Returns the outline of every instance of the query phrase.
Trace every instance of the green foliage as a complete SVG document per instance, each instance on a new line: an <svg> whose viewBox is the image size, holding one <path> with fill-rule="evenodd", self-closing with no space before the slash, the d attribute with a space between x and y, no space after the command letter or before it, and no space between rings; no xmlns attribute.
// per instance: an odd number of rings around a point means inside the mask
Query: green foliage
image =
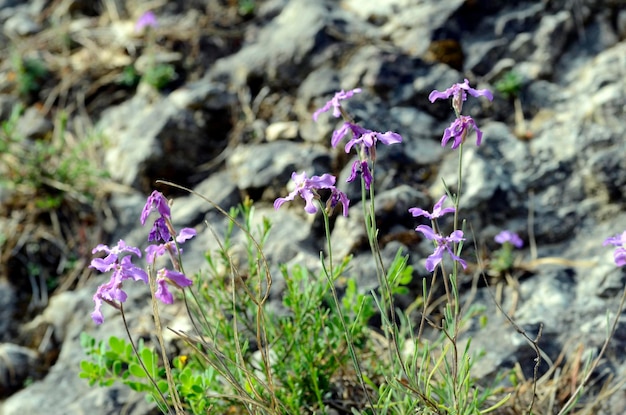
<svg viewBox="0 0 626 415"><path fill-rule="evenodd" d="M505 242L501 247L501 248L493 252L492 259L489 264L489 271L495 275L499 275L505 272L512 270L514 265L513 245L509 242Z"/></svg>
<svg viewBox="0 0 626 415"><path fill-rule="evenodd" d="M512 98L518 96L522 86L522 80L519 74L513 71L510 71L505 73L499 81L495 85L495 89L502 94L505 98Z"/></svg>
<svg viewBox="0 0 626 415"><path fill-rule="evenodd" d="M147 68L145 72L141 78L142 81L158 90L160 90L167 86L170 82L176 78L176 74L174 66L167 64L156 64Z"/></svg>
<svg viewBox="0 0 626 415"><path fill-rule="evenodd" d="M141 76L133 65L127 65L123 70L118 82L120 85L131 88L136 87L140 80L141 80Z"/></svg>
<svg viewBox="0 0 626 415"><path fill-rule="evenodd" d="M42 82L45 80L49 72L45 64L42 60L34 58L24 58L18 53L14 53L12 57L12 63L15 74L15 80L18 92L21 97L26 97L33 93L38 92L41 87Z"/></svg>
<svg viewBox="0 0 626 415"><path fill-rule="evenodd" d="M253 16L256 10L256 1L254 0L239 0L238 3L238 14L244 17L248 17Z"/></svg>
<svg viewBox="0 0 626 415"><path fill-rule="evenodd" d="M16 127L22 113L22 107L15 106L9 119L0 124L0 160L2 167L0 186L5 186L16 191L16 199L21 198L29 203L33 201L36 207L44 211L56 210L66 199L88 204L94 199L98 183L106 176L105 172L94 168L94 151L102 137L95 134L78 141L67 131L67 115L61 112L56 120L54 132L51 136L35 140L30 140L20 136Z"/></svg>

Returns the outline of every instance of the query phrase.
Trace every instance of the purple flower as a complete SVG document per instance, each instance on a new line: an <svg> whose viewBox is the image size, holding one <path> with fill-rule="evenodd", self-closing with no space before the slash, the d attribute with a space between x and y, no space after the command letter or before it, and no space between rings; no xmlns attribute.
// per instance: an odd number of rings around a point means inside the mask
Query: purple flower
<svg viewBox="0 0 626 415"><path fill-rule="evenodd" d="M175 255L176 251L176 245L173 241L169 241L164 243L156 245L150 245L145 249L147 262L151 264L159 257L164 255L165 253L170 252ZM176 243L181 244L190 239L196 235L195 229L191 228L182 228L176 237Z"/></svg>
<svg viewBox="0 0 626 415"><path fill-rule="evenodd" d="M443 195L438 202L434 205L432 213L429 212L417 207L409 209L409 212L414 216L412 217L424 216L432 220L439 218L446 214L455 212L455 207L441 208L446 199L448 195Z"/></svg>
<svg viewBox="0 0 626 415"><path fill-rule="evenodd" d="M437 265L442 261L444 252L447 251L453 260L459 262L464 269L468 266L466 262L455 254L450 246L451 244L460 242L465 240L462 230L457 230L451 233L448 237L444 237L441 235L436 233L430 226L424 225L419 225L416 229L416 231L420 232L428 239L434 241L436 245L435 250L427 259L425 264L426 268L429 272L433 272Z"/></svg>
<svg viewBox="0 0 626 415"><path fill-rule="evenodd" d="M155 28L159 25L155 14L151 11L147 11L140 16L136 22L135 27L135 31L138 33L142 31L146 27L150 27Z"/></svg>
<svg viewBox="0 0 626 415"><path fill-rule="evenodd" d="M343 208L343 216L346 217L348 216L349 200L346 194L342 192L333 186L331 189L331 195L327 202L327 210L329 211L335 208L338 203L341 203Z"/></svg>
<svg viewBox="0 0 626 415"><path fill-rule="evenodd" d="M162 268L157 273L157 289L154 296L166 304L173 304L173 297L167 286L172 285L179 288L190 286L193 282L182 273L164 268Z"/></svg>
<svg viewBox="0 0 626 415"><path fill-rule="evenodd" d="M518 234L507 230L503 230L494 237L494 241L502 245L506 243L509 243L517 248L523 248L523 242Z"/></svg>
<svg viewBox="0 0 626 415"><path fill-rule="evenodd" d="M333 108L333 115L336 119L341 116L341 105L340 101L352 97L355 93L359 93L362 91L359 87L351 90L347 91L342 90L336 93L331 100L327 101L325 105L319 109L314 112L312 117L315 122L321 113L326 112Z"/></svg>
<svg viewBox="0 0 626 415"><path fill-rule="evenodd" d="M146 203L142 211L140 218L141 224L144 225L148 217L153 211L157 211L162 218L167 219L171 219L171 213L168 201L166 197L160 192L155 190L147 199Z"/></svg>
<svg viewBox="0 0 626 415"><path fill-rule="evenodd" d="M140 221L143 226L146 222L148 217L154 210L161 216L156 219L149 233L148 242L159 241L168 241L173 237L170 225L171 217L171 213L168 201L163 194L155 190L148 198L140 216Z"/></svg>
<svg viewBox="0 0 626 415"><path fill-rule="evenodd" d="M126 244L124 240L120 240L117 245L111 248L106 245L102 244L97 245L92 251L92 255L98 252L106 252L107 256L103 258L93 258L89 267L96 269L101 272L108 272L114 267L120 255L125 252L137 255L139 257L141 257L141 251L137 248Z"/></svg>
<svg viewBox="0 0 626 415"><path fill-rule="evenodd" d="M467 99L467 93L475 97L484 96L491 101L493 100L493 95L489 90L485 89L477 90L470 87L468 79L465 79L463 83L458 83L443 91L434 90L429 95L429 99L431 103L438 99L446 99L451 97L462 102Z"/></svg>
<svg viewBox="0 0 626 415"><path fill-rule="evenodd" d="M304 171L300 174L299 174L293 172L291 177L296 186L294 190L287 196L283 198L277 198L274 203L274 207L277 211L282 204L288 201L293 201L298 195L305 200L305 211L308 213L313 214L317 212L317 208L313 202L313 200L317 195L315 191L319 189L330 189L334 188L336 178L329 174L324 174L321 176L313 176L309 179Z"/></svg>
<svg viewBox="0 0 626 415"><path fill-rule="evenodd" d="M386 145L402 142L402 138L399 134L389 131L385 133L382 133L369 130L349 122L345 122L339 129L334 131L331 140L331 146L336 147L341 140L350 132L352 133L352 137L346 145L345 148L345 152L349 153L354 145L360 145L366 148L370 148L375 147L376 143L379 141Z"/></svg>
<svg viewBox="0 0 626 415"><path fill-rule="evenodd" d="M475 122L472 117L462 115L453 121L449 127L445 129L442 139L442 147L446 146L451 137L455 139L451 147L453 149L458 148L464 141L471 128L475 129L477 137L476 144L478 147L481 143L482 135L482 131L477 127Z"/></svg>
<svg viewBox="0 0 626 415"><path fill-rule="evenodd" d="M610 244L616 246L614 253L614 261L616 265L620 267L626 265L626 231L621 234L608 238L604 241L603 246L609 245Z"/></svg>
<svg viewBox="0 0 626 415"><path fill-rule="evenodd" d="M346 144L345 148L345 152L349 153L352 147L359 144L367 148L375 147L377 141L379 141L386 145L402 142L402 138L399 134L389 131L385 133L381 133L372 131L369 131L359 136L353 134L353 138Z"/></svg>
<svg viewBox="0 0 626 415"><path fill-rule="evenodd" d="M155 221L149 233L148 242L161 241L166 241L172 238L169 229L165 220L163 217L158 217Z"/></svg>
<svg viewBox="0 0 626 415"><path fill-rule="evenodd" d="M365 183L366 190L369 190L373 179L367 160L357 160L352 164L351 174L345 182L351 182L356 179L357 175L361 175Z"/></svg>
<svg viewBox="0 0 626 415"><path fill-rule="evenodd" d="M91 317L96 324L102 324L103 320L103 316L101 310L101 306L103 301L113 305L124 302L128 296L122 289L122 284L124 280L131 279L148 283L148 276L146 272L140 268L133 265L131 261L131 256L124 256L121 260L117 261L112 268L114 270L108 283L103 284L98 287L96 292L93 297L95 307Z"/></svg>
<svg viewBox="0 0 626 415"><path fill-rule="evenodd" d="M353 123L345 122L339 129L334 131L331 140L331 144L333 148L337 146L340 141L349 133L347 132L352 132L352 137L359 137L372 132ZM345 152L349 152L349 149Z"/></svg>

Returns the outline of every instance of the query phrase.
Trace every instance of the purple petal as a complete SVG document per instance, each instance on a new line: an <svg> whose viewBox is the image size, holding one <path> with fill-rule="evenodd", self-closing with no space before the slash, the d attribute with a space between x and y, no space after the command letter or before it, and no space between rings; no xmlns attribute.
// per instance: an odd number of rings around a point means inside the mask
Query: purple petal
<svg viewBox="0 0 626 415"><path fill-rule="evenodd" d="M426 225L418 225L415 230L422 233L427 239L432 240L437 240L441 239L441 235L437 234L430 226Z"/></svg>
<svg viewBox="0 0 626 415"><path fill-rule="evenodd" d="M402 142L402 138L399 133L398 135L397 133L388 131L389 132L383 133L377 133L378 138L379 142L380 140L383 144L388 145Z"/></svg>
<svg viewBox="0 0 626 415"><path fill-rule="evenodd" d="M155 293L155 297L165 304L173 304L173 297L167 286L168 284L165 279L157 279L157 289Z"/></svg>
<svg viewBox="0 0 626 415"><path fill-rule="evenodd" d="M183 243L188 240L196 236L196 230L192 228L184 228L179 231L177 238L176 236L176 241L179 243Z"/></svg>
<svg viewBox="0 0 626 415"><path fill-rule="evenodd" d="M162 218L171 219L171 212L169 206L168 201L162 193L155 190L147 199L146 203L142 211L140 218L141 224L144 225L148 217L152 211L156 210Z"/></svg>
<svg viewBox="0 0 626 415"><path fill-rule="evenodd" d="M315 196L312 191L307 189L304 189L300 192L302 197L305 201L305 211L310 214L312 214L316 213L318 209L317 208L313 201Z"/></svg>
<svg viewBox="0 0 626 415"><path fill-rule="evenodd" d="M307 187L311 189L315 189L332 188L336 181L336 177L330 174L326 173L321 176L312 176L309 181L309 183Z"/></svg>
<svg viewBox="0 0 626 415"><path fill-rule="evenodd" d="M95 324L99 325L103 323L104 319L103 315L101 311L102 301L97 295L93 295L93 300L95 304L94 311L91 313L91 317Z"/></svg>
<svg viewBox="0 0 626 415"><path fill-rule="evenodd" d="M433 272L437 265L441 262L443 257L444 247L442 246L437 246L434 252L427 259L425 263L426 268L429 272Z"/></svg>
<svg viewBox="0 0 626 415"><path fill-rule="evenodd" d="M165 269L164 273L165 277L171 281L179 287L186 287L192 285L193 282L182 273L173 270Z"/></svg>
<svg viewBox="0 0 626 415"><path fill-rule="evenodd" d="M450 90L443 91L433 90L429 95L428 100L432 103L433 103L438 99L445 99L449 98L452 94L451 94Z"/></svg>
<svg viewBox="0 0 626 415"><path fill-rule="evenodd" d="M338 144L345 136L350 130L350 125L346 121L339 129L334 131L331 140L331 144L334 149Z"/></svg>

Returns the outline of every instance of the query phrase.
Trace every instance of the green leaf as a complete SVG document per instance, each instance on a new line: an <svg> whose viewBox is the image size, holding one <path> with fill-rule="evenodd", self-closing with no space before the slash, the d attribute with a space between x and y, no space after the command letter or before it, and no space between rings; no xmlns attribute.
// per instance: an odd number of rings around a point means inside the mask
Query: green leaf
<svg viewBox="0 0 626 415"><path fill-rule="evenodd" d="M120 374L122 370L122 362L118 360L114 362L113 363L112 368L112 372L114 376L118 377Z"/></svg>
<svg viewBox="0 0 626 415"><path fill-rule="evenodd" d="M119 356L124 354L125 342L121 339L114 336L113 336L109 338L109 348Z"/></svg>
<svg viewBox="0 0 626 415"><path fill-rule="evenodd" d="M84 332L81 332L80 337L80 343L82 348L89 353L94 347L96 343L95 338Z"/></svg>
<svg viewBox="0 0 626 415"><path fill-rule="evenodd" d="M134 376L141 378L147 377L146 373L142 366L136 363L133 362L129 364L129 372Z"/></svg>
<svg viewBox="0 0 626 415"><path fill-rule="evenodd" d="M144 348L144 349L140 351L140 355L143 362L148 372L151 376L155 376L158 372L157 359L154 352L148 348Z"/></svg>
<svg viewBox="0 0 626 415"><path fill-rule="evenodd" d="M168 382L165 380L159 380L157 383L157 385L160 391L163 393L167 392L169 388Z"/></svg>

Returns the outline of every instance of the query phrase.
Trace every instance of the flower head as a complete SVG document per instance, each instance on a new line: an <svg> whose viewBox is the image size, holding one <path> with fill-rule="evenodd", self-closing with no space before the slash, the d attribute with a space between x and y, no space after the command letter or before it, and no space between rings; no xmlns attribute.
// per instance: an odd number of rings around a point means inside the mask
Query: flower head
<svg viewBox="0 0 626 415"><path fill-rule="evenodd" d="M462 230L457 230L453 232L447 237L445 237L435 232L430 226L424 225L419 225L416 229L416 231L421 232L426 238L435 242L435 251L427 259L425 264L426 268L429 272L433 272L437 265L442 261L444 252L447 251L451 258L459 263L464 269L468 266L466 262L455 254L450 246L451 244L460 242L465 240Z"/></svg>
<svg viewBox="0 0 626 415"><path fill-rule="evenodd" d="M148 217L153 211L157 211L162 218L167 219L171 219L171 213L169 205L167 198L160 192L155 190L147 199L146 204L145 204L140 217L141 224L144 225Z"/></svg>
<svg viewBox="0 0 626 415"><path fill-rule="evenodd" d="M507 230L503 230L494 237L494 241L502 245L506 243L509 243L517 248L523 248L523 242L518 234Z"/></svg>
<svg viewBox="0 0 626 415"><path fill-rule="evenodd" d="M169 252L175 255L177 254L176 249L176 245L173 240L160 244L154 244L150 245L145 249L146 253L146 259L149 264L153 264L157 257L163 256L165 253ZM190 239L196 235L195 229L191 228L182 228L176 237L176 241L179 245ZM182 252L182 248L180 251Z"/></svg>
<svg viewBox="0 0 626 415"><path fill-rule="evenodd" d="M135 26L135 30L137 33L141 32L144 28L148 27L155 28L159 25L155 14L151 11L145 11L137 20Z"/></svg>
<svg viewBox="0 0 626 415"><path fill-rule="evenodd" d="M388 145L402 142L402 138L400 134L390 131L383 133L378 132L363 128L358 125L349 122L345 122L339 129L334 131L331 140L331 146L336 147L341 140L351 131L353 137L349 140L344 149L346 153L350 153L353 146L360 145L368 149L374 148L377 142L379 141L386 145Z"/></svg>
<svg viewBox="0 0 626 415"><path fill-rule="evenodd" d="M460 144L464 142L467 135L473 127L476 132L477 137L476 144L478 147L481 143L483 133L476 125L476 124L472 117L461 115L453 121L449 127L445 129L442 139L442 147L445 147L450 139L453 138L454 140L451 148L454 149L458 148Z"/></svg>
<svg viewBox="0 0 626 415"><path fill-rule="evenodd" d="M161 241L165 242L169 240L173 237L172 233L174 232L171 228L170 222L171 220L171 213L168 201L163 194L155 190L148 198L140 216L140 221L142 225L144 225L149 215L155 210L160 216L155 221L149 233L148 242Z"/></svg>
<svg viewBox="0 0 626 415"><path fill-rule="evenodd" d="M365 160L356 160L352 166L351 173L346 182L351 182L356 179L357 175L361 175L364 181L366 190L369 190L373 179L369 166L368 162Z"/></svg>
<svg viewBox="0 0 626 415"><path fill-rule="evenodd" d="M336 93L331 100L327 101L325 105L319 109L314 112L312 117L315 122L321 113L326 112L333 108L333 115L336 119L341 116L341 101L352 97L355 93L359 93L362 91L361 88L357 88L347 91L342 90Z"/></svg>
<svg viewBox="0 0 626 415"><path fill-rule="evenodd" d="M135 247L127 245L124 240L119 240L117 245L111 248L109 246L102 244L97 245L92 251L92 253L103 252L107 253L107 256L103 258L93 258L89 267L96 269L101 272L108 272L114 267L118 260L120 255L124 253L130 253L141 257L141 251Z"/></svg>
<svg viewBox="0 0 626 415"><path fill-rule="evenodd" d="M438 99L446 99L452 97L453 99L453 107L460 113L462 108L462 104L467 98L467 93L475 97L483 96L492 101L493 97L491 91L484 89L477 90L469 86L469 82L466 78L463 83L458 83L443 91L434 90L429 95L430 102L433 103Z"/></svg>
<svg viewBox="0 0 626 415"><path fill-rule="evenodd" d="M348 216L349 200L346 194L333 186L331 189L331 195L328 200L326 209L328 213L335 208L338 203L342 203L343 212L343 216L346 217Z"/></svg>
<svg viewBox="0 0 626 415"><path fill-rule="evenodd" d="M125 256L120 260L116 260L112 268L113 272L110 279L107 283L100 285L97 289L93 297L95 305L94 311L92 314L92 318L96 324L102 324L103 320L103 316L101 310L101 306L103 301L115 306L125 301L128 295L123 291L122 286L123 281L127 279L132 279L136 281L142 281L147 284L148 282L148 276L146 272L140 268L132 264L131 260L131 256Z"/></svg>
<svg viewBox="0 0 626 415"><path fill-rule="evenodd" d="M454 213L456 209L454 207L442 208L443 204L447 198L447 195L443 195L435 205L434 205L432 213L416 207L408 210L414 217L423 216L429 219L433 220L443 216L448 213Z"/></svg>
<svg viewBox="0 0 626 415"><path fill-rule="evenodd" d="M336 180L335 176L328 174L324 174L321 176L313 176L309 179L305 172L299 173L293 172L291 177L293 182L295 183L295 188L288 196L281 198L277 198L274 203L274 207L277 211L283 203L289 201L293 201L298 195L305 200L305 211L308 213L313 214L317 212L317 208L313 202L313 201L317 196L316 190L321 189L333 189Z"/></svg>
<svg viewBox="0 0 626 415"><path fill-rule="evenodd" d="M605 246L610 244L616 246L614 253L614 261L616 265L620 267L626 265L626 230L623 233L606 239L603 244Z"/></svg>

